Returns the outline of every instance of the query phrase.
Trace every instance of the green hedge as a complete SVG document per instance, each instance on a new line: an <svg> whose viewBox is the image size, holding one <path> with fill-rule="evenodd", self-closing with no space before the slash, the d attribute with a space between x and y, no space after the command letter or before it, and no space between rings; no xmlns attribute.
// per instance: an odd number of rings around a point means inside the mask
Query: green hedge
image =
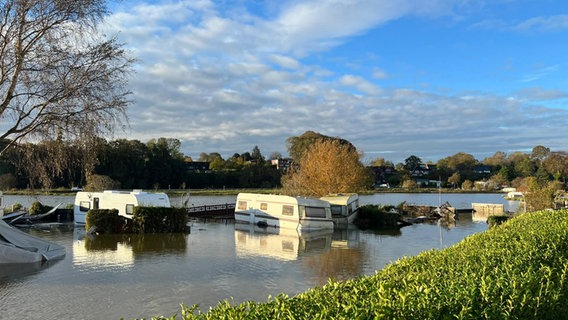
<svg viewBox="0 0 568 320"><path fill-rule="evenodd" d="M520 215L485 232L470 236L454 246L441 250L430 250L413 257L402 259L371 276L358 278L343 282L330 281L327 285L309 290L294 297L279 295L264 303L246 302L232 307L227 301L221 302L207 313L200 313L197 306L190 307L182 306L182 319L565 319L568 314L568 246L568 210L551 212L545 211Z"/></svg>
<svg viewBox="0 0 568 320"><path fill-rule="evenodd" d="M357 215L353 223L359 228L364 230L369 229L375 229L389 227L397 227L401 218L400 214L391 211L395 206L382 206L367 204L368 205L361 206Z"/></svg>
<svg viewBox="0 0 568 320"><path fill-rule="evenodd" d="M160 207L134 207L133 224L133 231L136 233L169 233L186 232L187 230L188 215L186 208Z"/></svg>
<svg viewBox="0 0 568 320"><path fill-rule="evenodd" d="M124 223L124 218L118 215L118 210L114 209L92 209L87 212L86 217L86 230L89 230L92 226L96 226L96 232L100 234L106 234L121 233L121 228Z"/></svg>

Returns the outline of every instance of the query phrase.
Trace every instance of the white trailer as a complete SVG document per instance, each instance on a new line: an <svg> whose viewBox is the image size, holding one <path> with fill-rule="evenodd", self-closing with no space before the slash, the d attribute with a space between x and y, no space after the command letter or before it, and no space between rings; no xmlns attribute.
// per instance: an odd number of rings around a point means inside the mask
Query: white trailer
<svg viewBox="0 0 568 320"><path fill-rule="evenodd" d="M154 207L171 207L168 196L164 193L150 193L140 190L126 191L106 190L102 192L77 192L74 203L74 220L75 224L86 224L86 213L92 209L117 209L120 215L128 218L132 218L133 212L135 206Z"/></svg>
<svg viewBox="0 0 568 320"><path fill-rule="evenodd" d="M359 210L359 198L358 194L354 193L352 194L335 194L322 197L319 199L329 202L331 207L332 218L336 226L344 226L353 223L353 222L357 215Z"/></svg>
<svg viewBox="0 0 568 320"><path fill-rule="evenodd" d="M331 215L330 205L329 202L317 199L279 195L254 194L250 193L240 193L237 197L235 212L235 221L245 223L264 225L264 226L294 229L301 231L318 230L329 229L333 230L334 226Z"/></svg>

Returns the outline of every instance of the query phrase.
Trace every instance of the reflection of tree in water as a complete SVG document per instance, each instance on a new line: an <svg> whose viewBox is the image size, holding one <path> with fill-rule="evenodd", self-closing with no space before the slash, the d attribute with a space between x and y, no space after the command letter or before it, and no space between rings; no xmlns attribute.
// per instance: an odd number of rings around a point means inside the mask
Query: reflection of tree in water
<svg viewBox="0 0 568 320"><path fill-rule="evenodd" d="M398 237L402 235L401 228L381 228L377 229L367 230L363 231L365 232L377 235L382 235L387 236Z"/></svg>
<svg viewBox="0 0 568 320"><path fill-rule="evenodd" d="M85 247L87 251L108 250L117 250L118 243L128 246L132 248L133 253L156 252L160 253L167 252L185 252L187 245L186 234L178 233L163 233L159 234L106 234L94 236L89 236L85 237Z"/></svg>
<svg viewBox="0 0 568 320"><path fill-rule="evenodd" d="M187 245L187 235L182 233L161 233L159 234L141 234L133 236L132 242L133 251L134 253L151 252L185 252Z"/></svg>
<svg viewBox="0 0 568 320"><path fill-rule="evenodd" d="M314 281L315 285L325 285L330 277L336 280L344 280L356 277L362 273L363 262L365 257L364 253L365 251L361 245L355 248L343 247L336 247L332 245L332 248L328 251L322 254L306 256L302 259L304 264L314 276Z"/></svg>

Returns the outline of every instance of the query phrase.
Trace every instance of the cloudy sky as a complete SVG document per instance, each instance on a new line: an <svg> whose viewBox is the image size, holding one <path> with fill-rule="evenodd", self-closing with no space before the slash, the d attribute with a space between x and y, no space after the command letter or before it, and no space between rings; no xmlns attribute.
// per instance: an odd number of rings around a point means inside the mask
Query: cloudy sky
<svg viewBox="0 0 568 320"><path fill-rule="evenodd" d="M274 151L287 156L286 139L309 130L349 140L370 160L380 157L397 163L414 154L426 162L466 151L480 160L497 152L529 151L538 144L557 150L568 150L568 2L564 0L284 0L275 1L249 0L125 1L114 5L106 27L109 34L115 33L139 61L130 84L134 103L129 108L130 126L125 137L142 141L162 137L179 139L182 143L182 152L196 159L201 152L219 152L225 158L252 150L256 144L267 158Z"/></svg>

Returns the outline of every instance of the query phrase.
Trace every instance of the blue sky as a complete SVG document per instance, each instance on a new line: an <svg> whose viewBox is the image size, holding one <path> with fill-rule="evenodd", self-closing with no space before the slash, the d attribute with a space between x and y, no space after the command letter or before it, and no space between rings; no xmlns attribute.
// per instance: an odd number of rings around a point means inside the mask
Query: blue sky
<svg viewBox="0 0 568 320"><path fill-rule="evenodd" d="M144 141L161 137L180 139L182 152L195 158L202 152L219 152L226 158L236 153L250 152L257 145L266 157L275 151L287 155L285 140L309 130L349 140L370 160L380 157L397 163L414 154L425 161L435 161L459 152L468 152L480 160L497 152L530 151L534 146L543 145L555 150L568 150L568 135L564 133L568 120L568 2L557 0L524 1L506 0L381 0L359 1L340 0L288 1L177 1L156 0L152 1L123 1L113 6L103 31L117 35L139 62L130 83L134 102L129 108L130 130L117 136Z"/></svg>

